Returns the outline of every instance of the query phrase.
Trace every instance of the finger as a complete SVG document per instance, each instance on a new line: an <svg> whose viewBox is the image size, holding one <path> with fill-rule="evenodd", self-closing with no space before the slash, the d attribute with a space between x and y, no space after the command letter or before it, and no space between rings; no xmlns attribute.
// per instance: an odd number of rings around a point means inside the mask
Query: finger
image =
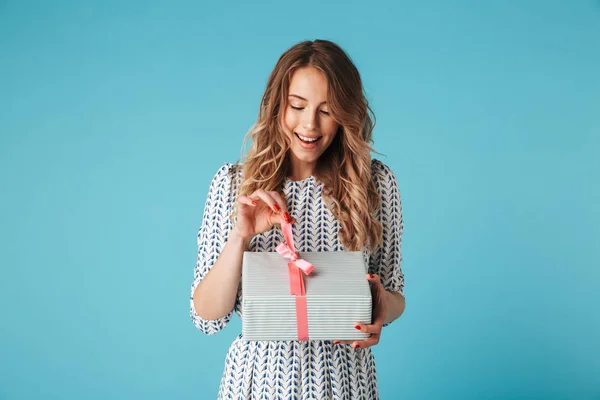
<svg viewBox="0 0 600 400"><path fill-rule="evenodd" d="M382 325L378 323L369 324L365 324L359 323L354 327L358 330L364 333L374 334L378 334L380 333L382 329Z"/></svg>
<svg viewBox="0 0 600 400"><path fill-rule="evenodd" d="M352 343L352 347L356 349L361 348L366 348L372 346L373 346L379 343L379 339L380 335L372 335L372 336L364 340L360 341L355 341Z"/></svg>
<svg viewBox="0 0 600 400"><path fill-rule="evenodd" d="M283 225L284 222L289 223L281 214L277 214L272 212L270 216L270 221L272 225Z"/></svg>
<svg viewBox="0 0 600 400"><path fill-rule="evenodd" d="M275 191L270 191L266 193L271 196L275 201L280 210L281 213L284 214L288 212L287 205L280 193L279 193Z"/></svg>
<svg viewBox="0 0 600 400"><path fill-rule="evenodd" d="M349 345L353 343L353 341L351 340L336 340L332 342L334 343L332 344L337 345Z"/></svg>
<svg viewBox="0 0 600 400"><path fill-rule="evenodd" d="M373 285L377 286L381 286L381 288L383 288L383 284L382 283L379 275L371 274L367 274L367 278Z"/></svg>
<svg viewBox="0 0 600 400"><path fill-rule="evenodd" d="M257 190L249 196L252 200L259 200L263 201L266 205L276 213L278 213L281 211L280 207L275 200L270 194L265 191L261 189L260 189L258 190Z"/></svg>
<svg viewBox="0 0 600 400"><path fill-rule="evenodd" d="M271 208L275 214L280 214L283 216L283 220L279 218L274 218L273 221L280 223L284 222L289 223L293 223L292 219L290 216L285 203L282 198L280 194L276 192L267 192L261 189L259 189L252 194L249 198L256 200L261 200L267 204Z"/></svg>
<svg viewBox="0 0 600 400"><path fill-rule="evenodd" d="M280 196L275 192L267 192L261 189L260 189L251 194L250 198L257 200L259 199L266 203L273 211L276 214L282 213L285 223L291 223L291 219L288 212L286 207ZM280 205L274 194L277 194L282 205ZM276 218L277 222L281 223L281 219Z"/></svg>
<svg viewBox="0 0 600 400"><path fill-rule="evenodd" d="M293 219L289 214L287 207L287 205L280 193L279 193L275 191L269 191L271 192L267 192L275 201L280 210L280 213L283 217L286 223L291 224L293 224Z"/></svg>
<svg viewBox="0 0 600 400"><path fill-rule="evenodd" d="M257 205L256 201L253 200L246 196L239 196L238 198L238 202L242 204L254 207Z"/></svg>

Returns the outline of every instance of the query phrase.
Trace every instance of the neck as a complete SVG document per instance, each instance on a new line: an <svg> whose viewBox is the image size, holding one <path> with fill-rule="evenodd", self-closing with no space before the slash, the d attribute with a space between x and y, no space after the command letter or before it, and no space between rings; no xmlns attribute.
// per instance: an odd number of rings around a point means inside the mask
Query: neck
<svg viewBox="0 0 600 400"><path fill-rule="evenodd" d="M305 163L298 160L291 159L290 162L289 174L289 178L294 181L304 180L304 179L308 178L314 174L316 163Z"/></svg>

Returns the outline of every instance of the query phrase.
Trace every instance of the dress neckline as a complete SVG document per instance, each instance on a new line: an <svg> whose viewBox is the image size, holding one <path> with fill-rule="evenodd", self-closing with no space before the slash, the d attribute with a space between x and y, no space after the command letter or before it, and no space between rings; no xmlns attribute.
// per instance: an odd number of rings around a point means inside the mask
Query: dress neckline
<svg viewBox="0 0 600 400"><path fill-rule="evenodd" d="M286 182L290 183L291 184L305 184L309 182L314 182L316 178L315 179L314 175L310 175L309 177L299 180L292 180L291 178L287 177L285 178Z"/></svg>

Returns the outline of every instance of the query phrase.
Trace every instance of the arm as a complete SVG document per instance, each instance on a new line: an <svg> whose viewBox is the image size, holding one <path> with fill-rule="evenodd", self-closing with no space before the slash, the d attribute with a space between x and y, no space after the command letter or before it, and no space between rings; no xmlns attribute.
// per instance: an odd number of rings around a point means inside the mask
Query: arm
<svg viewBox="0 0 600 400"><path fill-rule="evenodd" d="M217 320L224 317L233 310L237 296L241 275L241 270L243 253L248 247L249 241L241 238L233 231L227 241L222 252L214 265L199 284L193 294L193 304L198 315L202 318L208 320Z"/></svg>
<svg viewBox="0 0 600 400"><path fill-rule="evenodd" d="M374 177L377 189L382 197L382 202L379 217L383 226L382 245L375 250L370 259L369 266L369 273L378 275L385 290L383 295L387 310L384 325L388 325L403 314L405 308L404 285L404 274L402 270L402 253L401 246L404 227L400 194L396 176L390 168L378 160L374 160L373 165Z"/></svg>
<svg viewBox="0 0 600 400"><path fill-rule="evenodd" d="M387 309L387 315L385 319L384 325L388 325L392 322L398 318L403 314L405 307L405 300L404 296L400 293L396 292L391 292L386 290L384 294L386 299Z"/></svg>
<svg viewBox="0 0 600 400"><path fill-rule="evenodd" d="M371 290L373 297L373 321L369 324L357 323L356 328L362 332L371 333L366 340L333 342L337 343L350 344L355 348L364 348L375 345L379 342L383 327L388 325L402 315L405 309L404 286L404 277L401 267L402 256L401 251L401 239L403 231L403 222L400 198L397 181L395 176L389 167L379 161L374 160L372 166L373 178L377 189L381 196L382 203L377 215L383 227L382 238L382 244L375 249L369 259L369 271L367 278L371 285Z"/></svg>
<svg viewBox="0 0 600 400"><path fill-rule="evenodd" d="M231 180L228 173L230 164L221 168L212 180L204 211L203 220L198 236L198 256L190 300L190 314L196 326L206 334L213 334L222 329L231 318L239 291L242 268L243 254L254 236L267 230L276 223L280 223L284 220L291 223L286 204L280 193L259 189L249 196L240 196L234 200L240 203L235 228L231 226L230 214L233 210L234 201L230 195Z"/></svg>
<svg viewBox="0 0 600 400"><path fill-rule="evenodd" d="M225 165L218 170L211 182L204 210L202 222L198 235L198 252L193 282L191 287L190 308L190 316L195 326L205 334L211 335L223 329L229 321L232 315L240 279L242 254L248 243L239 239L235 234L231 234L231 224L229 220L229 215L232 209L229 194L231 180L228 174L230 165Z"/></svg>

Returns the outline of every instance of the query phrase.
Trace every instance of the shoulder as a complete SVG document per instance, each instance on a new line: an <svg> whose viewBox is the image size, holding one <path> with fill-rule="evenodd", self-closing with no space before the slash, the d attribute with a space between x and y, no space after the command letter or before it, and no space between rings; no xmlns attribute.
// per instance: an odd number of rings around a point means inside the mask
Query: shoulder
<svg viewBox="0 0 600 400"><path fill-rule="evenodd" d="M242 168L241 164L237 164L226 162L219 167L213 177L213 181L219 182L226 179L233 180L240 178L243 176Z"/></svg>
<svg viewBox="0 0 600 400"><path fill-rule="evenodd" d="M397 186L397 179L396 175L390 166L378 159L373 158L371 161L371 172L373 180L377 187L381 187L383 185L389 187L390 185Z"/></svg>
<svg viewBox="0 0 600 400"><path fill-rule="evenodd" d="M211 186L215 187L219 187L227 183L231 178L232 163L226 162L220 166L214 174L211 181Z"/></svg>
<svg viewBox="0 0 600 400"><path fill-rule="evenodd" d="M224 162L216 171L211 179L210 188L211 191L220 193L227 192L233 188L237 188L239 185L243 176L241 165L228 162Z"/></svg>

